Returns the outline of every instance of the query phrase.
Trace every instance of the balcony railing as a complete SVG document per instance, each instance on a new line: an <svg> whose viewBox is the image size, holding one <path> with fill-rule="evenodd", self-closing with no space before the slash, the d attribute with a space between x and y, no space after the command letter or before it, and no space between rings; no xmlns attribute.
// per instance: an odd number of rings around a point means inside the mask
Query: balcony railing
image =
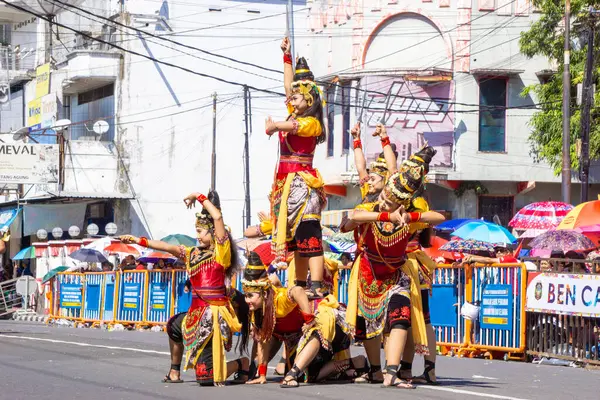
<svg viewBox="0 0 600 400"><path fill-rule="evenodd" d="M6 46L0 46L0 73L4 74L8 73L12 77L26 72L35 68L35 50L31 49L25 51L18 47Z"/></svg>

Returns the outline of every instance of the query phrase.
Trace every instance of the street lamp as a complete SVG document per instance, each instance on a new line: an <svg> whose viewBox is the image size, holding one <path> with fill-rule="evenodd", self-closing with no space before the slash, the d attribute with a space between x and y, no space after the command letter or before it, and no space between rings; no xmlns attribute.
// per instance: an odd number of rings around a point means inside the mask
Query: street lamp
<svg viewBox="0 0 600 400"><path fill-rule="evenodd" d="M63 232L62 228L58 227L55 227L52 231L52 236L57 240L61 238L63 234Z"/></svg>
<svg viewBox="0 0 600 400"><path fill-rule="evenodd" d="M96 236L97 235L99 231L99 227L95 224L91 224L87 226L87 230L88 235L92 236Z"/></svg>
<svg viewBox="0 0 600 400"><path fill-rule="evenodd" d="M47 239L48 235L48 232L44 229L39 229L36 233L36 235L39 240L43 240Z"/></svg>
<svg viewBox="0 0 600 400"><path fill-rule="evenodd" d="M112 236L116 234L118 229L117 225L116 224L111 222L112 223L108 223L105 227L105 230L107 234L107 235Z"/></svg>
<svg viewBox="0 0 600 400"><path fill-rule="evenodd" d="M80 232L80 228L74 225L68 229L69 236L72 238L76 238L75 237L79 236Z"/></svg>

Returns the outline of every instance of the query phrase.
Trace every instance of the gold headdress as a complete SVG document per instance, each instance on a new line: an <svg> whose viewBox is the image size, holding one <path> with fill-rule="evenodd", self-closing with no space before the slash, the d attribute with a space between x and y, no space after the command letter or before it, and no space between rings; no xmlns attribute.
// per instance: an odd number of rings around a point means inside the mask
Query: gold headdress
<svg viewBox="0 0 600 400"><path fill-rule="evenodd" d="M385 195L391 200L398 204L402 205L408 208L411 200L415 193L421 188L425 181L426 174L429 169L429 163L436 152L433 148L427 146L408 159L402 162L398 171L390 177L384 191Z"/></svg>
<svg viewBox="0 0 600 400"><path fill-rule="evenodd" d="M377 159L370 164L369 173L373 173L380 176L384 179L385 183L389 177L389 171L385 157L383 151L378 155ZM392 149L397 159L398 154L396 150L396 144L391 144Z"/></svg>
<svg viewBox="0 0 600 400"><path fill-rule="evenodd" d="M315 95L318 95L323 105L325 105L324 97L321 90L314 81L314 75L310 70L306 61L302 56L297 60L294 80L291 85L291 90L293 94L299 93L303 95L309 107L313 106L315 99Z"/></svg>
<svg viewBox="0 0 600 400"><path fill-rule="evenodd" d="M271 283L268 277L267 267L264 264L256 252L247 252L248 264L245 269L242 281L242 285L244 293L260 293L265 291L271 287Z"/></svg>
<svg viewBox="0 0 600 400"><path fill-rule="evenodd" d="M197 228L202 228L210 231L213 230L214 226L214 221L210 215L205 213L199 212L200 213L196 213L196 224L195 224Z"/></svg>

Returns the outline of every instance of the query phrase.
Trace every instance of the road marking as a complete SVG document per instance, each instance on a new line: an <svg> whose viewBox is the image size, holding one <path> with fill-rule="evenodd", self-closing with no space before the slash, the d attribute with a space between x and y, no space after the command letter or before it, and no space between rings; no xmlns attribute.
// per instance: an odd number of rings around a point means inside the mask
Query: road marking
<svg viewBox="0 0 600 400"><path fill-rule="evenodd" d="M498 380L498 378L482 376L480 375L473 375L472 378L477 379L483 379L494 380Z"/></svg>
<svg viewBox="0 0 600 400"><path fill-rule="evenodd" d="M481 397L497 399L506 400L528 400L526 399L499 395L470 391L445 387L427 386L419 386L419 389L427 389L439 391L451 392L453 393L469 395L477 397Z"/></svg>
<svg viewBox="0 0 600 400"><path fill-rule="evenodd" d="M33 337L10 335L0 334L0 338L6 338L26 340L38 341L54 343L66 344L78 346L83 347L91 347L108 349L113 350L123 350L149 354L170 355L170 353L166 352L134 348L113 346L91 344L87 343L50 339Z"/></svg>

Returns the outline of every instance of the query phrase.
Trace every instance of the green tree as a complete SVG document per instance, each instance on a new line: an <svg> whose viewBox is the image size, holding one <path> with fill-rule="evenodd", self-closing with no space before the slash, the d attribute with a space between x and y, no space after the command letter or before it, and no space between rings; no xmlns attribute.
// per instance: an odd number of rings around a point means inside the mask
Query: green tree
<svg viewBox="0 0 600 400"><path fill-rule="evenodd" d="M520 44L521 52L529 57L543 56L553 61L559 68L545 83L532 85L525 88L522 95L533 93L537 96L540 110L534 114L530 122L532 130L529 139L532 155L538 161L546 161L552 166L556 175L560 174L562 159L562 83L564 36L564 0L533 0L533 4L541 11L540 19L533 24L529 30L521 33ZM576 103L577 84L583 83L587 44L582 42L580 38L586 36L585 29L589 22L588 7L594 5L598 7L598 0L571 0L571 42L580 46L572 46L570 64L572 90L571 91L571 117L570 121L571 133L571 152L572 168L576 171L579 167L576 142L580 137L580 110ZM590 159L600 159L600 115L593 103L591 112ZM599 29L597 27L595 38L595 55L600 48ZM596 85L595 105L600 98L599 93L600 85ZM594 78L598 77L599 67L596 56Z"/></svg>

